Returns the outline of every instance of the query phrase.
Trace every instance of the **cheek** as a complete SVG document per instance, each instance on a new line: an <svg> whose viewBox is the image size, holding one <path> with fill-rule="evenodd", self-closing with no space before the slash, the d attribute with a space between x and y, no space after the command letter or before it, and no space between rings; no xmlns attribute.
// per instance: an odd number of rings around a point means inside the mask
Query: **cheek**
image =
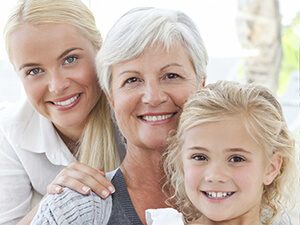
<svg viewBox="0 0 300 225"><path fill-rule="evenodd" d="M45 85L41 82L34 81L30 80L25 80L21 79L23 86L26 93L27 97L31 103L31 104L36 105L43 97L47 91L47 85Z"/></svg>
<svg viewBox="0 0 300 225"><path fill-rule="evenodd" d="M199 186L203 172L201 169L201 168L186 164L184 164L183 168L184 172L185 182L185 186L187 190L195 190Z"/></svg>
<svg viewBox="0 0 300 225"><path fill-rule="evenodd" d="M173 95L173 98L177 105L181 107L182 107L185 102L186 102L189 97L197 91L195 85L188 85L188 86L181 88L176 89L173 93L176 93L176 95Z"/></svg>
<svg viewBox="0 0 300 225"><path fill-rule="evenodd" d="M257 191L259 187L262 187L262 175L263 173L259 166L255 167L252 167L236 169L234 173L233 174L233 178L234 180L239 186L252 189L257 189Z"/></svg>
<svg viewBox="0 0 300 225"><path fill-rule="evenodd" d="M134 107L133 101L129 98L126 97L126 95L115 95L114 98L115 99L113 102L113 109L116 120L118 125L121 130L124 130L130 119L129 117L133 115L133 111Z"/></svg>

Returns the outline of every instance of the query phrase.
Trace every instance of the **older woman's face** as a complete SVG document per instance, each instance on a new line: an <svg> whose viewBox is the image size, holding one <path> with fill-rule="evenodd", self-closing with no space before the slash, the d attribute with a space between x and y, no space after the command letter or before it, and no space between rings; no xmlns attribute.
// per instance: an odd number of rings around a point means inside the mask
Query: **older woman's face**
<svg viewBox="0 0 300 225"><path fill-rule="evenodd" d="M178 120L184 103L189 96L196 91L198 86L194 69L189 57L185 49L182 45L174 45L167 53L161 45L146 48L142 55L137 58L114 65L112 69L112 92L110 96L110 101L119 127L122 133L127 140L128 147L133 146L146 149L161 149L165 147L167 135L171 130L176 129Z"/></svg>

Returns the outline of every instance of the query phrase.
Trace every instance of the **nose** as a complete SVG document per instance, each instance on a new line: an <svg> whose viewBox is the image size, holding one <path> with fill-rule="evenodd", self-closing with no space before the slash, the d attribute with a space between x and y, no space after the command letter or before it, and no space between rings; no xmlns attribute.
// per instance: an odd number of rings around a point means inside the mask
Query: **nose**
<svg viewBox="0 0 300 225"><path fill-rule="evenodd" d="M205 181L211 183L224 183L229 180L229 177L228 172L226 168L226 165L222 165L222 163L220 163L216 162L218 163L214 163L210 165L209 165L205 172Z"/></svg>
<svg viewBox="0 0 300 225"><path fill-rule="evenodd" d="M58 94L62 92L67 88L70 86L70 80L62 74L57 71L52 71L54 72L50 72L49 75L50 76L49 81L48 88L49 92L53 93Z"/></svg>
<svg viewBox="0 0 300 225"><path fill-rule="evenodd" d="M157 106L167 101L168 97L167 93L163 89L159 83L160 82L154 81L150 81L145 85L145 89L143 94L142 101L143 103L148 104L152 106Z"/></svg>

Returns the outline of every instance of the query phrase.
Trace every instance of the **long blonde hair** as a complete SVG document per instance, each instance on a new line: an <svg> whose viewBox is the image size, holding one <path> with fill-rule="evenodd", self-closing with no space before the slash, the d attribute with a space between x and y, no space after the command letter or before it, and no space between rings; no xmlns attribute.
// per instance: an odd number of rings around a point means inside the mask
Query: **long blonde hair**
<svg viewBox="0 0 300 225"><path fill-rule="evenodd" d="M102 40L101 35L97 28L93 14L91 12L86 5L79 0L20 0L8 20L5 27L4 34L7 52L10 59L12 62L10 50L10 34L23 24L27 23L35 25L51 23L64 24L68 24L74 26L91 42L97 52L99 50L102 44ZM119 165L119 160L115 140L108 102L104 94L102 93L97 103L90 113L89 118L82 136L78 160L91 166L99 168L105 171L109 171L115 168Z"/></svg>
<svg viewBox="0 0 300 225"><path fill-rule="evenodd" d="M278 102L266 88L260 86L250 85L242 85L238 83L227 81L221 81L214 84L210 84L199 91L187 101L182 112L177 132L170 138L170 144L165 155L164 167L168 182L165 187L169 187L173 195L170 199L178 208L184 214L187 221L192 221L200 217L201 213L193 205L186 194L184 184L184 173L181 158L181 150L183 143L184 133L191 128L206 122L215 122L224 120L224 118L239 115L243 115L244 123L249 134L256 141L261 144L262 148L265 152L266 156L270 156L273 152L278 152L283 160L279 175L274 180L270 185L264 186L262 201L261 213L266 212L266 215L262 215L262 220L268 225L286 203L291 202L290 195L295 189L294 181L299 178L295 164L295 148L294 141L288 130L287 125L283 116L281 107Z"/></svg>

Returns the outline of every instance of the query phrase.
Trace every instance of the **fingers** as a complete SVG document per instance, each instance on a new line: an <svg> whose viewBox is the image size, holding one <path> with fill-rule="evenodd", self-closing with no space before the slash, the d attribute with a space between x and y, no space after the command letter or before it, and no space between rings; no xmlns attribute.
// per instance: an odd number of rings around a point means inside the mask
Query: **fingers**
<svg viewBox="0 0 300 225"><path fill-rule="evenodd" d="M93 168L81 163L77 162L73 162L67 167L62 170L48 187L46 192L51 194L55 193L59 193L63 191L62 187L67 187L80 193L85 195L90 194L91 190L101 197L106 198L115 191L115 190L111 182L106 179L104 172Z"/></svg>
<svg viewBox="0 0 300 225"><path fill-rule="evenodd" d="M52 184L52 183L48 185L47 188L47 193L50 194L59 194L63 191L63 187L59 186L60 185Z"/></svg>

